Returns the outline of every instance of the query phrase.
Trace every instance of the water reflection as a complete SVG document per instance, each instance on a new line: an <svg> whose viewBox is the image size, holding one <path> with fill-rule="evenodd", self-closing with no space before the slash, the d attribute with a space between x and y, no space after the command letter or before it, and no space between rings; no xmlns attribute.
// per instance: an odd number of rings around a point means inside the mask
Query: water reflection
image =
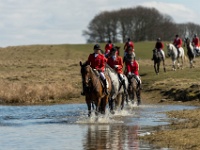
<svg viewBox="0 0 200 150"><path fill-rule="evenodd" d="M158 113L165 111L187 109L192 109L196 107L172 105L165 106L143 105L139 107L131 109L129 108L115 115L108 114L101 118L98 116L98 121L94 118L87 118L87 106L84 104L74 104L72 105L37 106L0 106L0 133L1 149L23 150L30 149L53 149L58 150L63 149L78 150L82 149L87 150L101 150L105 149L116 150L133 150L152 149L151 146L143 141L139 140L138 136L149 132L148 126L162 125L167 123L167 119L164 113Z"/></svg>
<svg viewBox="0 0 200 150"><path fill-rule="evenodd" d="M88 126L88 130L87 130L86 134L83 139L83 146L84 150L101 150L105 149L122 150L122 149L127 150L138 150L143 148L146 149L150 149L152 148L148 145L144 143L140 145L140 142L143 142L138 139L138 134L143 131L141 131L139 126L138 125L130 126L125 126L121 124L122 125L92 125Z"/></svg>

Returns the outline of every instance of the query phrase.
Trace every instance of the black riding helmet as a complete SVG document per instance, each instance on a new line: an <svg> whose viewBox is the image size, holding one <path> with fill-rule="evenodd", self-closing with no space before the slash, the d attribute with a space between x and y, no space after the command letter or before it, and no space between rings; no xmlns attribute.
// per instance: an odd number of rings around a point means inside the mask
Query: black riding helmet
<svg viewBox="0 0 200 150"><path fill-rule="evenodd" d="M100 50L100 45L99 44L95 44L94 46L94 50Z"/></svg>

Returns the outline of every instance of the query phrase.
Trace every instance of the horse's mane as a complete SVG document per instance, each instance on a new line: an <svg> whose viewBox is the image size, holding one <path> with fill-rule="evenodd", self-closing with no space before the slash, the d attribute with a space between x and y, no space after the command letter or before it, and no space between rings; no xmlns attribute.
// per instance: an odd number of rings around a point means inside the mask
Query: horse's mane
<svg viewBox="0 0 200 150"><path fill-rule="evenodd" d="M117 72L107 64L106 63L106 68L107 68L113 73L117 74Z"/></svg>

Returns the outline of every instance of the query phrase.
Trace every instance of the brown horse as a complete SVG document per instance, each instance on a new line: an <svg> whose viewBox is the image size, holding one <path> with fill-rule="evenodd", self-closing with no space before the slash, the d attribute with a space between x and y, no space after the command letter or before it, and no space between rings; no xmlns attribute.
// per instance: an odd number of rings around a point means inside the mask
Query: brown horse
<svg viewBox="0 0 200 150"><path fill-rule="evenodd" d="M133 77L130 77L128 78L129 82L128 93L129 97L129 101L130 99L133 104L134 102L135 95L137 98L137 105L140 105L141 103L141 90L137 85L137 79L136 81L135 77L131 76Z"/></svg>
<svg viewBox="0 0 200 150"><path fill-rule="evenodd" d="M96 114L97 116L99 112L103 114L105 114L106 106L108 102L108 97L110 96L105 94L103 85L100 78L99 74L94 71L89 65L83 64L80 61L82 79L83 83L85 87L85 98L88 108L88 116L92 115L91 114L91 107L93 104L94 103L96 107ZM111 81L108 75L105 74L106 78L108 82L108 91L110 94L111 88Z"/></svg>

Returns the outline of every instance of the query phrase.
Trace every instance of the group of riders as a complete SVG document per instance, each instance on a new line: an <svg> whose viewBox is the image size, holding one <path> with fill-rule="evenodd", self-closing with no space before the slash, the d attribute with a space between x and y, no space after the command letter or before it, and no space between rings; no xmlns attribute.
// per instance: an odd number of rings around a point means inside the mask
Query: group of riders
<svg viewBox="0 0 200 150"><path fill-rule="evenodd" d="M196 33L195 35L194 33L194 36L192 40L192 45L194 48L196 54L199 55L200 53L200 45L199 38ZM165 57L163 49L164 47L164 45L160 38L157 38L157 41L155 45L155 48L157 52L161 52L160 53L163 58ZM182 47L182 43L183 43L181 38L180 38L178 34L176 34L175 38L173 42L173 43L176 48L178 53L178 58L180 54L180 47ZM188 38L186 37L184 40L185 40ZM152 59L153 61L153 58Z"/></svg>
<svg viewBox="0 0 200 150"><path fill-rule="evenodd" d="M105 76L105 71L106 65L108 65L114 70L115 70L118 75L118 78L123 87L125 92L127 92L126 86L125 83L125 75L129 80L130 81L133 77L136 79L137 83L137 88L141 90L141 80L139 76L139 65L137 61L136 60L134 50L134 43L128 37L128 39L124 46L124 56L123 58L120 56L119 47L115 46L114 45L110 39L107 44L105 46L105 51L102 50L99 44L95 44L93 49L95 53L90 54L86 62L85 63L91 67L93 69L97 70L99 73L100 77L103 82L104 86L104 90L107 95L109 94L107 89L108 85L107 86L108 83ZM85 94L84 84L83 86L83 90L82 95L86 95ZM125 63L125 70L123 70L123 68Z"/></svg>
<svg viewBox="0 0 200 150"><path fill-rule="evenodd" d="M119 74L118 75L119 80L123 86L125 92L127 90L125 84L124 75L127 77L129 82L133 76L136 80L138 85L136 86L140 89L142 89L141 83L141 79L139 75L139 65L136 59L134 49L134 44L129 37L124 45L124 55L123 59L120 55L119 50L120 49L115 46L114 45L110 39L105 46L105 51L102 50L99 44L95 44L93 48L94 52L94 53L90 54L86 62L85 61L86 64L91 66L91 68L96 70L99 72L101 80L103 81L105 93L108 94L108 92L107 87L108 87L105 75L105 70L106 64L108 65ZM165 58L165 55L163 50L164 46L163 42L162 42L161 38L157 38L157 40L155 46L156 51L160 53L163 58ZM179 48L182 47L182 40L177 33L173 42L174 45L177 49L178 55L178 57L180 53ZM200 47L199 39L196 33L194 36L192 42L193 47L197 54L200 53L199 47ZM83 90L81 94L85 96L85 90L83 84ZM125 63L125 68L123 72L123 69Z"/></svg>

